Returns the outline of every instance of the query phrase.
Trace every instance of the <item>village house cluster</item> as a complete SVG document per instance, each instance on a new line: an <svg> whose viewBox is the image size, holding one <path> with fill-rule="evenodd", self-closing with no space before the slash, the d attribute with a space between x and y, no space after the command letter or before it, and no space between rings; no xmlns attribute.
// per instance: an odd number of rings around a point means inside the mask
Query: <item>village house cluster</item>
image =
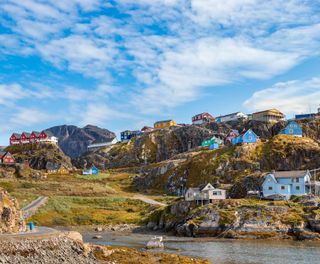
<svg viewBox="0 0 320 264"><path fill-rule="evenodd" d="M48 131L44 131L40 132L33 131L32 133L24 132L20 134L16 133L13 133L9 139L10 145L14 145L27 144L41 142L47 142L56 143L59 141L58 140L52 133Z"/></svg>
<svg viewBox="0 0 320 264"><path fill-rule="evenodd" d="M196 115L192 117L192 125L200 125L211 122L221 123L234 121L245 120L251 120L269 123L275 123L279 121L286 120L285 116L282 112L277 109L268 109L266 110L257 112L250 114L246 114L242 112L237 112L225 115L214 117L208 112L204 112ZM154 123L154 127L150 127L146 126L139 130L126 130L120 133L122 142L127 142L131 139L140 135L144 133L153 131L155 129L164 129L173 126L179 126L173 119L168 120L158 121ZM241 134L237 131L230 131L230 133L224 141L233 144L250 143L254 143L258 141L258 136L254 134L254 132L250 130L246 131L242 131ZM317 113L309 114L300 114L295 116L294 120L305 119L320 118L320 106ZM283 133L288 134L303 135L297 130L301 130L296 126L298 125L291 125L295 127L287 127ZM210 146L211 148L215 148L220 144L218 139L209 139L201 145Z"/></svg>
<svg viewBox="0 0 320 264"><path fill-rule="evenodd" d="M248 191L248 196L252 193L263 199L274 200L288 200L294 196L313 195L320 196L320 182L312 178L311 171L307 170L302 170L300 171L273 171L264 176L264 180L259 189L254 191ZM228 195L226 190L217 188L215 188L212 184L208 183L195 188L188 188L184 195L186 201L194 202L198 205L202 205L211 203L215 200L227 199Z"/></svg>

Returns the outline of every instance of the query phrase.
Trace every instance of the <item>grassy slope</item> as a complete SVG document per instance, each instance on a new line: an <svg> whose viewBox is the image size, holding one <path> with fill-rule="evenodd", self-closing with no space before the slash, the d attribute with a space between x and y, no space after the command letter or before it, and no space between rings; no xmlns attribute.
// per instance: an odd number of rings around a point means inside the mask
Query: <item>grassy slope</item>
<svg viewBox="0 0 320 264"><path fill-rule="evenodd" d="M108 173L103 173L98 176L62 175L50 175L47 179L39 181L31 181L12 179L0 179L0 187L4 187L17 198L22 206L27 204L38 196L48 196L49 200L47 204L39 210L37 214L30 219L40 225L52 226L59 225L80 225L103 224L112 224L129 223L140 224L155 207L137 200L130 199L136 194L131 186L131 180L133 175L126 173L110 172ZM158 197L160 201L163 197Z"/></svg>

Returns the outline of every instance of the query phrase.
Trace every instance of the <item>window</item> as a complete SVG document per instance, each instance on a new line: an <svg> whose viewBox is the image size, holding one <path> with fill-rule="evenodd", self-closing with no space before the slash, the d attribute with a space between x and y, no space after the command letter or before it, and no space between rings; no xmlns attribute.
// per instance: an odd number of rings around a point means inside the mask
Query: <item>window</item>
<svg viewBox="0 0 320 264"><path fill-rule="evenodd" d="M294 182L298 183L299 182L299 178L294 178L293 177L292 182Z"/></svg>
<svg viewBox="0 0 320 264"><path fill-rule="evenodd" d="M300 186L296 186L296 190L300 190Z"/></svg>
<svg viewBox="0 0 320 264"><path fill-rule="evenodd" d="M221 191L213 191L212 194L215 195L222 195Z"/></svg>
<svg viewBox="0 0 320 264"><path fill-rule="evenodd" d="M285 190L285 186L281 186L281 190Z"/></svg>
<svg viewBox="0 0 320 264"><path fill-rule="evenodd" d="M270 186L269 185L268 190L273 190L272 186Z"/></svg>

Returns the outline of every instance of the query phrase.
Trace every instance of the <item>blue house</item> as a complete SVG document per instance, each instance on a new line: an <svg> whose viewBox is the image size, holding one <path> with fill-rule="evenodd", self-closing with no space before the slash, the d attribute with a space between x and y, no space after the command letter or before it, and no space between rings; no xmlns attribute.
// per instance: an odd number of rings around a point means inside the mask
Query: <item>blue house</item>
<svg viewBox="0 0 320 264"><path fill-rule="evenodd" d="M242 144L246 143L249 144L256 143L258 141L259 137L250 129L248 130L239 136L235 138L232 139L232 144L234 145L238 144Z"/></svg>
<svg viewBox="0 0 320 264"><path fill-rule="evenodd" d="M134 131L127 130L125 131L124 131L120 133L121 137L121 141L125 142L130 140L130 139L139 135L143 133L142 132L138 130Z"/></svg>
<svg viewBox="0 0 320 264"><path fill-rule="evenodd" d="M307 169L306 171L280 171L271 173L266 176L262 185L262 191L263 197L267 198L271 198L277 196L283 197L285 199L290 199L291 195L299 196L309 194L311 193L311 177L310 173Z"/></svg>
<svg viewBox="0 0 320 264"><path fill-rule="evenodd" d="M99 174L99 170L94 166L92 166L89 170L85 170L83 171L83 175L97 175Z"/></svg>
<svg viewBox="0 0 320 264"><path fill-rule="evenodd" d="M302 128L294 121L289 121L288 125L283 129L281 130L279 134L290 135L295 136L302 137L303 133Z"/></svg>

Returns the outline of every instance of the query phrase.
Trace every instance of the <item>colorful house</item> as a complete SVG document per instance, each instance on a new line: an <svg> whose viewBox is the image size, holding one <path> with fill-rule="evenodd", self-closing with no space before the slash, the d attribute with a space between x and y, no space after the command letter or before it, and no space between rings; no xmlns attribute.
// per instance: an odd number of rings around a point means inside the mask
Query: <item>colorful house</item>
<svg viewBox="0 0 320 264"><path fill-rule="evenodd" d="M283 113L276 109L270 109L262 111L253 113L252 116L252 120L264 122L271 123L269 122L277 122L285 119L285 115Z"/></svg>
<svg viewBox="0 0 320 264"><path fill-rule="evenodd" d="M165 128L173 126L176 126L177 124L174 120L170 119L171 120L156 121L158 122L154 123L154 128L159 129Z"/></svg>
<svg viewBox="0 0 320 264"><path fill-rule="evenodd" d="M313 119L317 116L316 115L315 113L310 113L312 114L301 114L295 115L295 119L297 120L304 119Z"/></svg>
<svg viewBox="0 0 320 264"><path fill-rule="evenodd" d="M57 143L58 141L58 139L49 131L42 131L39 135L39 141L42 142L48 142Z"/></svg>
<svg viewBox="0 0 320 264"><path fill-rule="evenodd" d="M192 117L192 124L196 125L215 121L215 118L210 114L206 112L203 112L205 113L198 114Z"/></svg>
<svg viewBox="0 0 320 264"><path fill-rule="evenodd" d="M23 132L21 135L20 141L22 144L26 144L30 143L30 140L31 134L26 132Z"/></svg>
<svg viewBox="0 0 320 264"><path fill-rule="evenodd" d="M58 141L59 140L55 137L53 135L51 132L45 131L39 132L33 131L31 134L27 132L23 132L22 134L14 133L11 136L9 140L11 145L26 144L40 142L48 142L57 143Z"/></svg>
<svg viewBox="0 0 320 264"><path fill-rule="evenodd" d="M38 142L39 140L39 139L41 132L33 131L30 136L30 142Z"/></svg>
<svg viewBox="0 0 320 264"><path fill-rule="evenodd" d="M204 147L209 147L210 149L214 149L218 148L220 144L223 144L223 140L220 139L214 136L212 138L202 141L201 146Z"/></svg>
<svg viewBox="0 0 320 264"><path fill-rule="evenodd" d="M127 130L125 131L124 131L120 133L121 137L121 141L124 142L126 142L135 137L141 135L142 132L138 130L135 131Z"/></svg>
<svg viewBox="0 0 320 264"><path fill-rule="evenodd" d="M236 113L227 114L229 115L224 115L216 117L215 121L218 123L220 123L232 121L239 121L237 120L247 119L247 115L241 112L234 112Z"/></svg>
<svg viewBox="0 0 320 264"><path fill-rule="evenodd" d="M277 171L279 172L274 171L270 173L266 176L262 185L262 193L263 197L268 198L277 197L282 197L289 200L292 195L299 196L309 194L311 193L311 177L310 173L307 169L306 171Z"/></svg>
<svg viewBox="0 0 320 264"><path fill-rule="evenodd" d="M15 159L14 158L11 154L11 153L3 151L0 151L0 164L13 164L15 163Z"/></svg>
<svg viewBox="0 0 320 264"><path fill-rule="evenodd" d="M10 138L9 141L10 141L10 145L16 145L20 144L21 134L15 133L13 133Z"/></svg>
<svg viewBox="0 0 320 264"><path fill-rule="evenodd" d="M88 170L84 170L82 174L85 175L97 175L99 174L99 170L94 166L91 166L93 167Z"/></svg>
<svg viewBox="0 0 320 264"><path fill-rule="evenodd" d="M303 133L302 128L294 121L289 121L288 125L285 128L281 130L279 134L290 135L300 137L302 137Z"/></svg>
<svg viewBox="0 0 320 264"><path fill-rule="evenodd" d="M232 143L233 145L240 144L249 144L256 143L258 141L259 137L250 129L248 130L239 136L235 138L232 139Z"/></svg>
<svg viewBox="0 0 320 264"><path fill-rule="evenodd" d="M154 129L153 127L144 126L141 130L142 133L152 132Z"/></svg>
<svg viewBox="0 0 320 264"><path fill-rule="evenodd" d="M224 141L225 145L232 145L232 141L233 139L238 137L239 135L239 131L234 129L232 129L228 132L227 136L226 136Z"/></svg>

